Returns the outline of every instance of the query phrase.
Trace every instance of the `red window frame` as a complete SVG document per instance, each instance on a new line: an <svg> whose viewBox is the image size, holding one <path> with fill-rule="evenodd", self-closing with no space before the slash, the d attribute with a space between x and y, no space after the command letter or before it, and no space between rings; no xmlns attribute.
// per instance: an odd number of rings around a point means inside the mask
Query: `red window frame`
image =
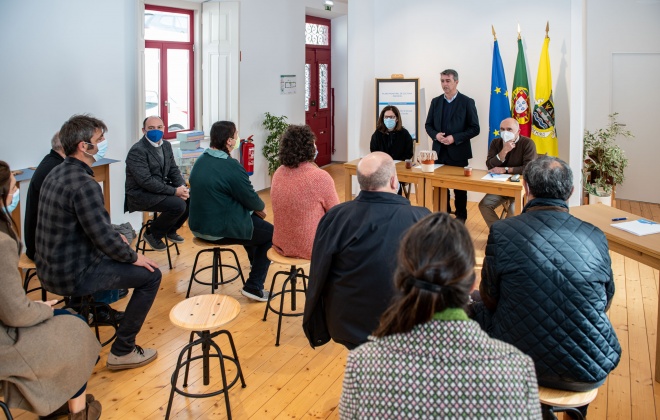
<svg viewBox="0 0 660 420"><path fill-rule="evenodd" d="M189 19L190 39L186 42L145 40L145 48L160 49L160 81L159 108L160 116L163 121L165 126L164 139L172 139L176 138L176 132L170 132L167 109L164 98L169 98L167 87L167 50L172 49L183 49L189 51L189 85L188 124L189 130L195 129L195 110L194 71L194 11L169 7L149 5L145 5L145 12L149 10L189 15Z"/></svg>

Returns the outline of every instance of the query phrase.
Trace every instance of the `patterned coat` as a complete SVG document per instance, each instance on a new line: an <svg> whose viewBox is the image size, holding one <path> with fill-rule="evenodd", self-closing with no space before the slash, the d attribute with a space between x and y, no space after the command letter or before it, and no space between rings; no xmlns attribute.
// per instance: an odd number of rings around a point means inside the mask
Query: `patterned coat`
<svg viewBox="0 0 660 420"><path fill-rule="evenodd" d="M409 333L386 336L364 344L349 353L339 408L341 419L367 419L406 418L411 419L438 418L447 419L454 418L541 419L541 412L534 366L531 359L511 345L489 338L474 321L434 321L417 326Z"/></svg>

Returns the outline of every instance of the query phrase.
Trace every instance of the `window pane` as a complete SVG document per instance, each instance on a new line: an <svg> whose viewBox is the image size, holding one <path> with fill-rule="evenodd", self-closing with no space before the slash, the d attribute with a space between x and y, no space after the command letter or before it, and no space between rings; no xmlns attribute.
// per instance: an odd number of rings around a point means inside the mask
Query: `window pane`
<svg viewBox="0 0 660 420"><path fill-rule="evenodd" d="M186 14L182 14L152 10L145 10L145 40L177 41L180 42L192 42L190 32L190 16Z"/></svg>
<svg viewBox="0 0 660 420"><path fill-rule="evenodd" d="M311 93L311 74L310 76L311 69L311 65L306 63L305 68L305 111L309 111L309 105Z"/></svg>
<svg viewBox="0 0 660 420"><path fill-rule="evenodd" d="M146 92L145 97L145 107L146 113L145 118L151 116L160 116L160 62L160 50L156 48L145 48L145 88Z"/></svg>
<svg viewBox="0 0 660 420"><path fill-rule="evenodd" d="M328 109L328 64L319 64L319 109Z"/></svg>
<svg viewBox="0 0 660 420"><path fill-rule="evenodd" d="M320 25L316 24L306 23L306 44L311 45L329 45L329 39L328 37L329 29L327 25Z"/></svg>
<svg viewBox="0 0 660 420"><path fill-rule="evenodd" d="M189 65L189 50L167 49L167 77L168 111L168 129L170 132L190 129L189 116L189 112L190 95L189 88L190 84Z"/></svg>

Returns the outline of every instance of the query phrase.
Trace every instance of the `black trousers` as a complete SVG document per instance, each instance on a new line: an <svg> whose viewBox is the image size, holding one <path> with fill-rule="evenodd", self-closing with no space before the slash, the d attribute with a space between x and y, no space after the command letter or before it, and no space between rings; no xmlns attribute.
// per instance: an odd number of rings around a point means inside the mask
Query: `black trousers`
<svg viewBox="0 0 660 420"><path fill-rule="evenodd" d="M151 224L150 232L155 239L162 239L166 234L175 232L184 224L188 217L189 209L189 200L184 200L176 196L168 196L157 204L147 209L147 211L160 213L156 219Z"/></svg>

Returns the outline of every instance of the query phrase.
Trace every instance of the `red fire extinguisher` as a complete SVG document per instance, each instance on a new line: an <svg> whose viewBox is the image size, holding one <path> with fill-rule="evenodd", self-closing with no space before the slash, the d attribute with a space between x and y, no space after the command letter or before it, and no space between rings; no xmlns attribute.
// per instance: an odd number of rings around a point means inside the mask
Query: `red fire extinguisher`
<svg viewBox="0 0 660 420"><path fill-rule="evenodd" d="M251 135L246 139L240 139L240 163L242 164L249 176L253 175L254 171L254 150L253 135Z"/></svg>

